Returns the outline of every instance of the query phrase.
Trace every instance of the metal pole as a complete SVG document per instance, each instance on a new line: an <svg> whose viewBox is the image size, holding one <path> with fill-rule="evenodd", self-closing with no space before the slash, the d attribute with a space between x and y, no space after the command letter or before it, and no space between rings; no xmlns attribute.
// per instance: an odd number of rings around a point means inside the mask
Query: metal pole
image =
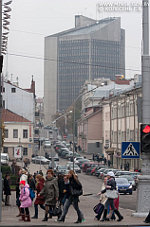
<svg viewBox="0 0 150 227"><path fill-rule="evenodd" d="M73 172L74 170L74 160L75 156L74 158L75 150L75 108L76 102L74 102L73 109Z"/></svg>
<svg viewBox="0 0 150 227"><path fill-rule="evenodd" d="M149 64L150 66L149 45L149 1L147 0L143 0L142 3L142 26L143 50L143 54L141 59L142 71L142 123L149 124L150 124L150 69ZM142 161L142 166L141 170L143 175L139 177L138 185L137 202L137 213L133 214L136 216L141 216L145 217L146 215L149 210L150 198L146 195L150 195L150 187L149 189L150 181L150 154L148 153L144 153L144 151L141 155Z"/></svg>
<svg viewBox="0 0 150 227"><path fill-rule="evenodd" d="M0 125L1 125L0 130L0 222L2 218L2 179L1 164L1 160L2 144L2 101L1 86L2 88L1 83L1 71L0 74L0 122L1 120ZM1 51L2 35L2 0L0 0L0 54L1 56Z"/></svg>

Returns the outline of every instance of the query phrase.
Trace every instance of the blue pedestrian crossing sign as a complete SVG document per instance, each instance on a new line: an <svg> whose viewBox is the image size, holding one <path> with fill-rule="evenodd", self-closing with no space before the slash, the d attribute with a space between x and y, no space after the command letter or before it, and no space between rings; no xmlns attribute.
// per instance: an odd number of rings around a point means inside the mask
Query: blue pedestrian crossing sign
<svg viewBox="0 0 150 227"><path fill-rule="evenodd" d="M121 158L124 159L139 159L140 157L140 143L138 142L122 142L122 147Z"/></svg>

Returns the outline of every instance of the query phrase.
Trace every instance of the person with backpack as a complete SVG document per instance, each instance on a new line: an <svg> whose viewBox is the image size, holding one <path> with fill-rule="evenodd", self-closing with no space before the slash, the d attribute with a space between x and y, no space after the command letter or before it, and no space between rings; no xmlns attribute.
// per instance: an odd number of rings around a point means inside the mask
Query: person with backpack
<svg viewBox="0 0 150 227"><path fill-rule="evenodd" d="M23 179L21 182L20 180L20 186L21 190L20 191L20 195L19 199L21 203L21 207L20 205L21 211L21 217L20 221L26 221L30 222L31 221L30 218L29 207L33 206L32 205L32 201L30 197L30 193L29 186Z"/></svg>
<svg viewBox="0 0 150 227"><path fill-rule="evenodd" d="M70 170L68 174L69 180L69 187L68 198L66 198L63 211L61 216L58 220L58 222L64 222L65 220L66 215L71 204L72 204L77 213L78 217L77 221L74 223L82 223L84 221L84 217L81 211L80 210L78 205L79 201L79 196L82 195L83 191L82 190L82 186L77 176L73 170Z"/></svg>

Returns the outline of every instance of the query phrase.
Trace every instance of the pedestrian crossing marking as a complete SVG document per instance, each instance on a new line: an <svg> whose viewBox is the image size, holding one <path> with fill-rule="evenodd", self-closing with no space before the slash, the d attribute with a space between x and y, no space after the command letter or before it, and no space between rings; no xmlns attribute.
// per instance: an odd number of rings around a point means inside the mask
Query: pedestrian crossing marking
<svg viewBox="0 0 150 227"><path fill-rule="evenodd" d="M123 154L123 156L139 156L139 155L134 147L132 143L130 143L127 148Z"/></svg>

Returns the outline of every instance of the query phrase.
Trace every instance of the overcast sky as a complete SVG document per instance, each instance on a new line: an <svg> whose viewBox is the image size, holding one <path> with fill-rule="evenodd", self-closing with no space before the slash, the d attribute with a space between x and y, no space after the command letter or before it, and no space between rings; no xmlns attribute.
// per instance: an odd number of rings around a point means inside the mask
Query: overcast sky
<svg viewBox="0 0 150 227"><path fill-rule="evenodd" d="M141 8L135 8L131 3L136 5L142 1L136 1L130 0L122 1L112 0L108 1L94 0L13 0L12 6L10 30L8 48L8 54L5 58L4 72L9 80L16 81L17 76L19 79L19 86L23 88L27 88L30 86L30 82L33 74L36 85L36 95L39 97L43 97L44 91L44 66L43 68L44 62L43 60L44 56L44 37L52 34L58 32L74 27L74 16L79 14L96 19L100 19L113 16L121 16L121 26L125 29L126 35L126 77L130 78L134 76L134 74L140 73L141 65L140 66L141 56L142 16ZM114 9L108 11L112 12L106 12L106 3L108 4L117 3L118 10L119 12L114 12ZM120 9L119 3L123 4L124 8ZM100 7L98 11L96 6L99 2ZM125 7L130 7L128 12L124 12L128 9Z"/></svg>

